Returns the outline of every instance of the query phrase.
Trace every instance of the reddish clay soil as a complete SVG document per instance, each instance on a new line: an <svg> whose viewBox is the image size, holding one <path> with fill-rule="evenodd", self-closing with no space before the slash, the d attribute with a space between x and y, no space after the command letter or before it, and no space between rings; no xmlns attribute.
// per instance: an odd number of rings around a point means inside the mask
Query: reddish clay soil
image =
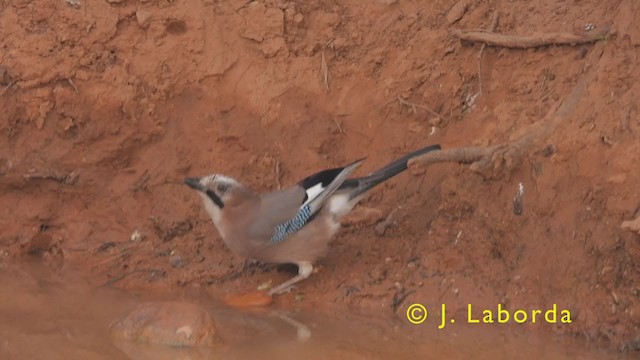
<svg viewBox="0 0 640 360"><path fill-rule="evenodd" d="M513 309L569 308L575 318L571 326L542 324L528 326L546 332L571 333L626 349L640 348L640 238L637 232L621 229L621 223L639 217L640 114L637 103L640 93L640 2L633 0L599 1L467 1L466 11L454 16L451 1L263 1L7 0L0 3L0 205L0 254L10 257L36 257L52 264L79 263L97 284L112 280L113 286L161 289L195 285L219 293L250 291L270 279L275 285L291 274L257 268L232 277L243 263L225 248L195 193L180 183L184 177L224 172L261 191L291 184L310 173L367 156L363 174L404 153L435 142L446 148L490 145L512 141L542 122L547 112L560 104L582 78L590 79L573 110L546 136L535 139L516 163L489 176L470 171L469 165L437 164L403 174L376 189L362 205L381 210L383 218L395 211L393 225L382 235L375 233L375 218L351 222L334 241L318 272L299 286L303 297L290 293L275 300L282 306L314 307L329 302L403 316L408 305L416 301L431 307L446 303L450 312L463 315L467 303L494 309L500 302ZM522 50L487 46L478 67L479 44L466 44L450 35L453 29L488 29L497 10L500 16L495 32L521 35L550 32L582 33L589 23L597 30L610 25L614 33L594 43L576 46L551 46ZM520 181L525 187L523 215L514 215L512 201ZM398 97L422 106L401 106Z"/></svg>

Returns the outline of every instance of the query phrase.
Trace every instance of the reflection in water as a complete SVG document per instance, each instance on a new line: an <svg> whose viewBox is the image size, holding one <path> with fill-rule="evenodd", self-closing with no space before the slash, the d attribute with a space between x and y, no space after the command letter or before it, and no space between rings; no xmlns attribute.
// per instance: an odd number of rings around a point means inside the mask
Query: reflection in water
<svg viewBox="0 0 640 360"><path fill-rule="evenodd" d="M49 269L36 266L18 265L0 261L0 359L126 359L145 360L184 359L284 359L293 358L326 359L440 359L445 358L572 359L606 359L619 358L617 353L589 347L584 343L565 338L542 337L539 333L506 330L484 326L462 326L439 331L433 327L415 326L401 320L344 313L337 318L328 316L329 311L313 313L290 310L264 309L242 310L231 309L201 298L185 299L184 295L172 294L166 301L180 296L182 301L196 303L208 310L215 320L218 333L224 343L210 347L176 348L112 339L108 327L114 320L130 312L142 303L159 300L111 289L91 287L76 274L54 273Z"/></svg>
<svg viewBox="0 0 640 360"><path fill-rule="evenodd" d="M297 341L304 342L310 339L311 335L312 334L310 330L306 325L299 322L295 320L289 316L280 311L276 310L271 313L271 315L279 318L296 328Z"/></svg>

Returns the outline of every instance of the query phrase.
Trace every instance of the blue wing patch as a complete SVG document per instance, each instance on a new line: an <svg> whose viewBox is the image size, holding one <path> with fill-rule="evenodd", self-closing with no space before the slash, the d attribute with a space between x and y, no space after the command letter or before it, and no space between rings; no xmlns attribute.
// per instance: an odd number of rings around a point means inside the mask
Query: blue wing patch
<svg viewBox="0 0 640 360"><path fill-rule="evenodd" d="M310 205L304 205L298 212L295 217L283 223L276 226L274 235L272 236L271 241L273 243L278 243L282 241L289 236L300 230L307 222L311 216L311 209Z"/></svg>

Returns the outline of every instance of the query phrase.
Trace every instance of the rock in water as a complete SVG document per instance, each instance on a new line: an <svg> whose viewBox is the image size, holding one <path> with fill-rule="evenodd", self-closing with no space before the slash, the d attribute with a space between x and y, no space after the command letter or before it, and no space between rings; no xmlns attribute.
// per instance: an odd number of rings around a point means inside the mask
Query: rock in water
<svg viewBox="0 0 640 360"><path fill-rule="evenodd" d="M209 313L198 305L182 302L165 302L161 303L148 303L143 305L109 325L113 338L130 340L134 342L166 345L175 347L198 346L210 346L220 343L213 319Z"/></svg>

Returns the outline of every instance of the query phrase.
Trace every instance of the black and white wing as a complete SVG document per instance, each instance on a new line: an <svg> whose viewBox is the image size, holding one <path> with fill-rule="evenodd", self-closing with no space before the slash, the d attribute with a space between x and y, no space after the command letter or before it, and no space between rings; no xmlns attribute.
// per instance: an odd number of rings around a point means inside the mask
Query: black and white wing
<svg viewBox="0 0 640 360"><path fill-rule="evenodd" d="M280 242L301 229L310 222L331 196L342 184L353 171L362 164L365 159L361 159L344 167L325 170L309 176L298 183L295 187L281 191L263 195L262 202L262 218L258 227L274 229L271 236L271 242L276 243Z"/></svg>

